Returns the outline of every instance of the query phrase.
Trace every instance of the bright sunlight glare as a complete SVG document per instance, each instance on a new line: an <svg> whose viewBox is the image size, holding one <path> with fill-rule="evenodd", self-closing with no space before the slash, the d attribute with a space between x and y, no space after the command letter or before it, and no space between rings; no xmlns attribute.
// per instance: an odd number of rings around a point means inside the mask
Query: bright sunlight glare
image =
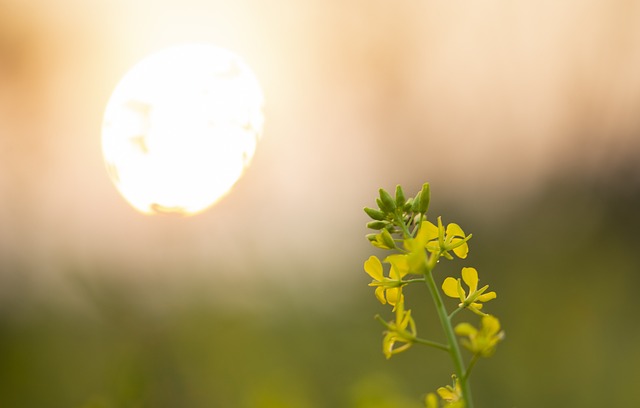
<svg viewBox="0 0 640 408"><path fill-rule="evenodd" d="M171 213L190 215L203 211L225 195L240 177L252 158L262 131L263 119L263 95L257 79L240 58L227 50L205 44L187 44L166 49L144 59L132 68L119 83L111 96L105 112L102 133L102 148L109 176L125 199L135 208L145 214Z"/></svg>

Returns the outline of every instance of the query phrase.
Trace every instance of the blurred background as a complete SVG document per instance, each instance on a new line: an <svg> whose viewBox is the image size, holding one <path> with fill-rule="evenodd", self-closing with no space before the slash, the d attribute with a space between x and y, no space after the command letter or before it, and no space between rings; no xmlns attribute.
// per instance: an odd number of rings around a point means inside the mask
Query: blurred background
<svg viewBox="0 0 640 408"><path fill-rule="evenodd" d="M640 221L640 3L628 0L516 1L369 1L65 0L0 0L0 407L213 407L246 408L289 407L418 407L423 394L447 383L452 370L446 354L416 347L386 362L381 351L382 328L372 317L379 312L390 319L390 311L376 302L361 263L375 251L366 241L364 206L372 206L379 187L390 189L401 183L411 195L427 180L432 188L431 216L457 222L474 235L468 259L442 265L441 278L472 265L499 296L487 309L500 317L507 335L494 357L478 364L472 380L477 407L566 407L637 406L640 402L640 328L637 322L640 261L637 233ZM264 137L249 168L228 196L209 210L195 217L142 216L123 200L107 177L100 148L101 118L112 89L131 66L151 52L190 41L209 42L240 54L262 82L266 99ZM442 338L426 289L412 287L408 296L422 337Z"/></svg>

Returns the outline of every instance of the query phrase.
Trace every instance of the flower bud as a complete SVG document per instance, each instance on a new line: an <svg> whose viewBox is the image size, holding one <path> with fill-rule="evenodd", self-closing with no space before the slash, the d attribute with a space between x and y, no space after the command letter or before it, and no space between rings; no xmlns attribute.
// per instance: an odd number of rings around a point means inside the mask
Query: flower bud
<svg viewBox="0 0 640 408"><path fill-rule="evenodd" d="M388 230L384 229L381 233L380 235L381 239L385 246L386 246L390 249L392 249L396 247L395 241L394 241L392 236L391 235Z"/></svg>
<svg viewBox="0 0 640 408"><path fill-rule="evenodd" d="M401 186L397 184L396 188L395 197L396 206L401 209L404 207L406 199L403 191Z"/></svg>
<svg viewBox="0 0 640 408"><path fill-rule="evenodd" d="M421 198L421 192L418 192L414 198L413 198L411 210L415 213L418 213L419 211L420 202Z"/></svg>
<svg viewBox="0 0 640 408"><path fill-rule="evenodd" d="M367 228L376 230L380 230L386 227L388 223L384 221L372 221L366 224Z"/></svg>
<svg viewBox="0 0 640 408"><path fill-rule="evenodd" d="M403 208L405 212L409 212L412 208L412 206L414 199L412 198L408 198L405 203Z"/></svg>
<svg viewBox="0 0 640 408"><path fill-rule="evenodd" d="M381 221L385 219L385 215L382 211L367 207L365 207L364 210L367 215L371 218L375 220Z"/></svg>
<svg viewBox="0 0 640 408"><path fill-rule="evenodd" d="M430 188L429 183L424 183L426 184L423 184L421 192L419 194L420 196L418 202L418 211L416 212L422 213L426 213L429 207L430 201Z"/></svg>
<svg viewBox="0 0 640 408"><path fill-rule="evenodd" d="M380 197L380 203L383 205L380 205L380 209L385 212L387 213L392 212L396 209L396 205L394 200L388 192L381 188L379 191Z"/></svg>

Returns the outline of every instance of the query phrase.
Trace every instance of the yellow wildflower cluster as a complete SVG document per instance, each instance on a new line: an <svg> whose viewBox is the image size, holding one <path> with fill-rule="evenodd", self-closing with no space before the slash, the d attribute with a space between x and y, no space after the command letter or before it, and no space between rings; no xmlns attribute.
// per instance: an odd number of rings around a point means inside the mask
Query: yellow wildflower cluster
<svg viewBox="0 0 640 408"><path fill-rule="evenodd" d="M451 260L455 258L466 259L469 252L468 242L471 237L456 223L444 224L439 216L435 224L427 219L430 196L429 184L425 184L415 197L406 198L401 187L397 185L395 197L381 188L376 202L379 207L363 209L373 220L366 225L377 232L366 236L375 248L394 252L382 259L371 255L364 263L364 270L373 279L368 285L375 288L375 296L383 305L388 304L393 307L395 319L389 322L376 315L385 328L382 349L386 358L406 350L416 343L427 345L446 351L451 355L456 373L453 377L453 384L439 388L425 397L426 408L473 408L468 381L470 372L479 357L488 357L493 354L497 345L504 337L498 319L482 311L484 304L497 297L496 293L488 290L488 284L479 288L479 279L477 269L470 267L463 267L460 278L446 277L439 288L435 282L433 272L441 258ZM411 312L405 307L404 286L415 283L427 284L447 339L447 345L417 337L416 325ZM453 316L465 309L483 317L479 329L465 321L453 327ZM449 313L443 303L441 293L459 301L456 309ZM470 363L465 367L459 344L473 354Z"/></svg>

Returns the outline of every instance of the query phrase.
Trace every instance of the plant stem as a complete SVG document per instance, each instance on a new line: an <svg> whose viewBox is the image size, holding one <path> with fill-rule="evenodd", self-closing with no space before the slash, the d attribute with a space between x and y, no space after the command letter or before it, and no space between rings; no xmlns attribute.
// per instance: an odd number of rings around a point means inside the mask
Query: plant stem
<svg viewBox="0 0 640 408"><path fill-rule="evenodd" d="M479 354L474 354L465 372L465 374L464 376L466 380L470 374L471 371L477 361L479 357Z"/></svg>
<svg viewBox="0 0 640 408"><path fill-rule="evenodd" d="M417 337L413 339L414 343L421 344L436 348L445 351L449 352L450 350L449 346L435 342L429 340L418 338Z"/></svg>
<svg viewBox="0 0 640 408"><path fill-rule="evenodd" d="M403 233L404 238L406 239L411 237L411 234L407 226L400 215L397 210L394 214L394 218L396 225L400 226L401 229Z"/></svg>
<svg viewBox="0 0 640 408"><path fill-rule="evenodd" d="M449 345L449 353L452 359L457 377L462 391L462 395L465 402L465 408L473 408L473 404L471 396L471 392L462 356L453 328L440 294L432 275L432 270L434 265L426 265L425 282L433 298L438 315ZM431 257L435 257L434 253Z"/></svg>

